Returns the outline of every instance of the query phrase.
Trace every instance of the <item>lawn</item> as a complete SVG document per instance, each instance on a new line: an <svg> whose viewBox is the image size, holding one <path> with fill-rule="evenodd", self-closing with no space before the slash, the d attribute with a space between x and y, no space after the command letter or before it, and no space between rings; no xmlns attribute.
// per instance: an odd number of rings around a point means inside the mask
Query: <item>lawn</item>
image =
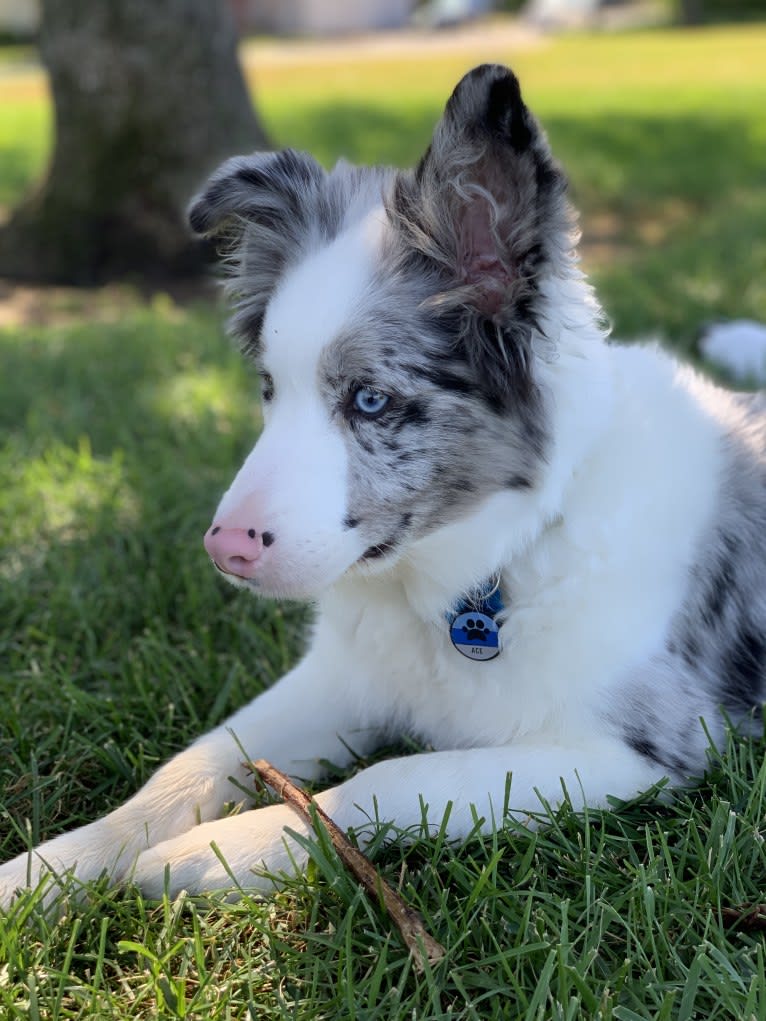
<svg viewBox="0 0 766 1021"><path fill-rule="evenodd" d="M766 957L760 930L733 924L732 912L765 899L766 770L763 744L734 742L700 787L667 804L651 794L612 813L553 812L538 833L512 829L455 848L439 840L375 847L374 858L385 876L417 907L449 953L437 970L418 976L384 914L318 849L311 871L271 900L146 902L133 890L90 889L88 899L51 920L27 897L0 921L0 1017L12 1019L130 1018L255 1019L609 1019L638 1021L766 1018ZM298 655L306 610L255 602L218 583L199 543L212 509L260 424L253 374L229 349L213 302L141 297L126 286L91 293L17 291L0 310L0 726L0 857L95 816L124 799L167 757L277 678ZM630 338L654 332L690 354L699 324L719 316L766 316L766 27L578 36L502 48L492 38L463 51L434 50L416 61L385 53L371 57L256 48L250 71L259 105L275 141L312 149L328 164L338 156L405 164L418 156L454 79L473 62L500 58L515 66L572 179L572 195L583 210L584 255L619 334ZM20 65L0 77L0 205L16 202L44 165L50 114L39 74Z"/></svg>

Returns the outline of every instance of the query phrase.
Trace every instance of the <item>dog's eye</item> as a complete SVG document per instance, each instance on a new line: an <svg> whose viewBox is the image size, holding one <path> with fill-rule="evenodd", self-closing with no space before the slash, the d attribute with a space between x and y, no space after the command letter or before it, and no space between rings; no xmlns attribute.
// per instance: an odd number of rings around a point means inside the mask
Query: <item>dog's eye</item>
<svg viewBox="0 0 766 1021"><path fill-rule="evenodd" d="M274 381L272 376L268 373L262 371L261 376L261 391L262 401L266 403L272 400L274 396Z"/></svg>
<svg viewBox="0 0 766 1021"><path fill-rule="evenodd" d="M354 392L353 399L353 404L355 409L367 417L375 417L381 413L385 408L389 401L389 396L371 387L361 387Z"/></svg>

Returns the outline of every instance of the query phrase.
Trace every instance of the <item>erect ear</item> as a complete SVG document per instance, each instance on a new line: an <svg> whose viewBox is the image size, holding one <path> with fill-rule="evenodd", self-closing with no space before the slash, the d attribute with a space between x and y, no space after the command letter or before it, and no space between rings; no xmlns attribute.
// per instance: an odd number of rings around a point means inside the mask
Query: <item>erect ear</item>
<svg viewBox="0 0 766 1021"><path fill-rule="evenodd" d="M527 365L531 332L536 324L538 283L546 268L556 272L572 251L574 219L564 196L566 180L552 157L544 133L523 103L517 79L509 69L498 65L483 65L468 73L454 89L428 149L414 174L399 175L389 203L389 214L409 250L438 270L438 285L430 303L435 311L457 317L470 360L480 361L482 371L500 390L509 383L512 364Z"/></svg>
<svg viewBox="0 0 766 1021"><path fill-rule="evenodd" d="M284 269L304 248L310 236L314 210L325 172L311 156L291 150L277 152L261 152L229 159L212 175L202 192L191 201L188 214L191 227L196 233L218 240L228 277L227 289L233 298L233 314L230 321L231 331L239 337L246 351L257 348L266 305Z"/></svg>

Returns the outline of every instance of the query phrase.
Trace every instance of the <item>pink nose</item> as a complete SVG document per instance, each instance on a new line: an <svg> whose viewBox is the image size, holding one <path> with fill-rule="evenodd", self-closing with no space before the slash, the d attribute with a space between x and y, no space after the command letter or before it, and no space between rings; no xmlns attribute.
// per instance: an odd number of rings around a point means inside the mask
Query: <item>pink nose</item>
<svg viewBox="0 0 766 1021"><path fill-rule="evenodd" d="M226 528L213 524L204 537L204 546L210 557L221 571L244 579L250 579L255 575L264 547L271 545L274 540L273 534L269 532L258 533L255 529L235 528Z"/></svg>

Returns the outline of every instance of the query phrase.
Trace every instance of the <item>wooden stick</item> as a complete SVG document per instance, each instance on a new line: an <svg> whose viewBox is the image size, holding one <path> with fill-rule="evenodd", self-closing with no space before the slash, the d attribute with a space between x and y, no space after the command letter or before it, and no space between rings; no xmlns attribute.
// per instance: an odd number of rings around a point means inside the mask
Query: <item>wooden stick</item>
<svg viewBox="0 0 766 1021"><path fill-rule="evenodd" d="M736 908L724 906L721 910L722 919L727 926L740 928L752 931L763 931L766 927L766 904L758 903L754 904L746 904Z"/></svg>
<svg viewBox="0 0 766 1021"><path fill-rule="evenodd" d="M352 845L340 828L321 808L310 794L292 782L288 776L262 758L250 764L265 783L274 790L282 800L296 810L309 825L315 829L315 819L320 819L342 863L355 877L371 896L380 898L410 951L416 971L422 972L426 963L432 966L438 963L446 954L445 948L427 932L420 916L415 910L406 904L390 885L386 883L366 856Z"/></svg>

